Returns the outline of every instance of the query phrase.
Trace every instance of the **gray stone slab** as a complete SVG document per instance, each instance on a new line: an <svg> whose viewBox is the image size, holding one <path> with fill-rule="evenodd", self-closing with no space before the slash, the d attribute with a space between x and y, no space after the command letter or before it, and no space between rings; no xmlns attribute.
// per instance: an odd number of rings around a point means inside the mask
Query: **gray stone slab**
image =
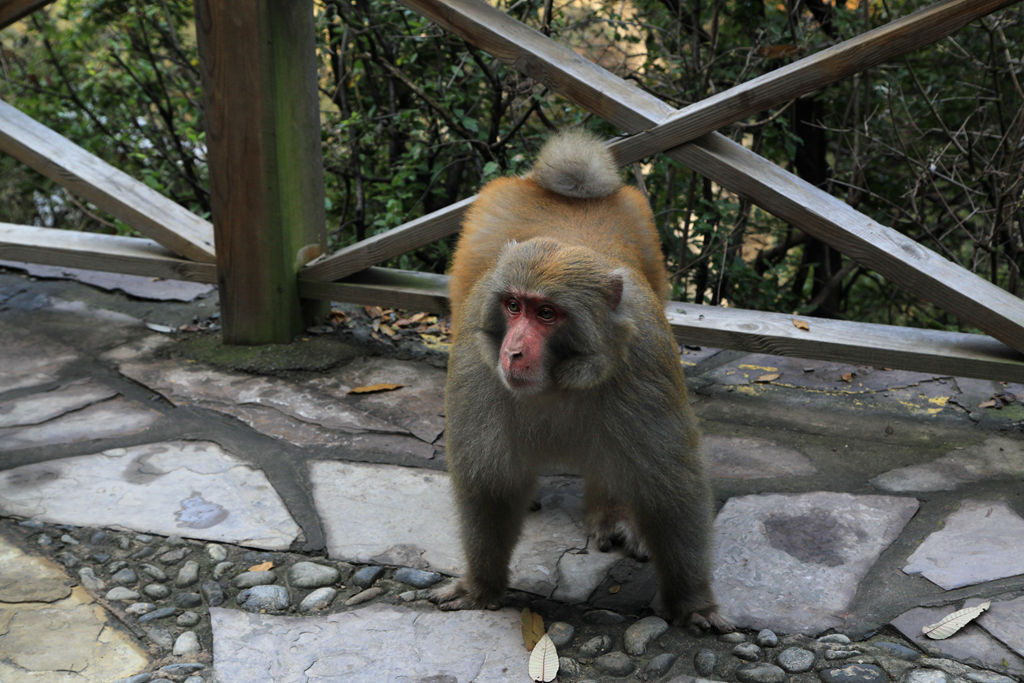
<svg viewBox="0 0 1024 683"><path fill-rule="evenodd" d="M816 473L816 469L807 456L797 450L766 439L751 437L734 437L706 434L702 440L702 449L707 462L709 475L713 478L730 479L756 479L783 476L807 476Z"/></svg>
<svg viewBox="0 0 1024 683"><path fill-rule="evenodd" d="M941 640L934 640L922 635L922 627L932 624L960 607L953 605L947 607L931 608L916 608L904 613L891 622L893 626L924 651L992 669L1012 672L1018 675L1024 674L1024 660L990 635L976 623L971 623L951 637Z"/></svg>
<svg viewBox="0 0 1024 683"><path fill-rule="evenodd" d="M842 629L842 615L851 604L859 584L884 549L889 546L919 507L914 498L851 495L846 493L816 492L790 495L755 495L729 499L715 520L714 588L723 612L739 627L756 629L767 628L784 632L814 634L830 628Z"/></svg>
<svg viewBox="0 0 1024 683"><path fill-rule="evenodd" d="M117 391L95 380L87 379L69 383L53 390L41 392L0 403L0 428L38 424L72 411L79 410L90 405L117 395Z"/></svg>
<svg viewBox="0 0 1024 683"><path fill-rule="evenodd" d="M440 681L484 683L528 680L528 651L523 647L519 613L513 610L450 612L426 611L375 604L350 611L315 617L284 617L218 608L210 609L213 632L213 668L218 681L372 681L377 682Z"/></svg>
<svg viewBox="0 0 1024 683"><path fill-rule="evenodd" d="M930 534L909 557L903 571L909 574L919 574L947 590L998 579L1024 573L1024 520L1001 501L965 500L957 511L949 515L938 530Z"/></svg>
<svg viewBox="0 0 1024 683"><path fill-rule="evenodd" d="M77 281L110 291L118 290L137 298L165 301L176 301L187 302L212 293L217 289L214 285L184 281L168 280L146 276L141 276L65 267L7 261L0 260L0 267L14 268L27 271L30 276L45 279L65 279Z"/></svg>
<svg viewBox="0 0 1024 683"><path fill-rule="evenodd" d="M104 438L123 437L143 432L160 418L160 413L123 398L115 398L91 405L83 409L69 413L37 425L0 429L0 451L78 442Z"/></svg>
<svg viewBox="0 0 1024 683"><path fill-rule="evenodd" d="M13 468L0 473L0 513L80 526L126 528L149 533L189 537L273 549L287 549L301 532L262 472L248 466L211 442L174 441L107 450L96 454L58 459Z"/></svg>
<svg viewBox="0 0 1024 683"><path fill-rule="evenodd" d="M427 568L451 575L461 574L464 567L447 473L403 467L317 460L310 464L314 500L324 527L330 557L353 562L373 562ZM610 567L623 556L617 553L582 552L589 544L584 526L578 484L568 480L546 477L538 495L542 509L527 516L523 533L512 559L510 586L567 601L583 601L606 576Z"/></svg>
<svg viewBox="0 0 1024 683"><path fill-rule="evenodd" d="M964 484L993 479L1024 479L1024 441L1002 437L991 437L980 445L958 449L931 462L895 469L877 476L870 481L877 488L892 492L955 490Z"/></svg>
<svg viewBox="0 0 1024 683"><path fill-rule="evenodd" d="M4 349L0 356L0 392L26 387L41 385L55 380L59 371L79 357L70 347L12 325L0 323L0 346Z"/></svg>
<svg viewBox="0 0 1024 683"><path fill-rule="evenodd" d="M444 371L421 363L375 358L360 358L315 378L302 380L257 376L158 359L125 361L118 366L122 373L160 393L177 405L194 404L235 416L263 433L302 446L341 446L366 447L355 435L411 435L422 443L405 449L420 457L433 457L434 449L428 446L443 432L443 399ZM394 391L366 394L349 394L350 389L381 383L403 384L402 388Z"/></svg>
<svg viewBox="0 0 1024 683"><path fill-rule="evenodd" d="M1024 596L1013 599L992 599L990 609L977 619L977 624L1015 652L1019 656L1024 657ZM972 607L982 602L982 599L970 599L965 603L965 607Z"/></svg>

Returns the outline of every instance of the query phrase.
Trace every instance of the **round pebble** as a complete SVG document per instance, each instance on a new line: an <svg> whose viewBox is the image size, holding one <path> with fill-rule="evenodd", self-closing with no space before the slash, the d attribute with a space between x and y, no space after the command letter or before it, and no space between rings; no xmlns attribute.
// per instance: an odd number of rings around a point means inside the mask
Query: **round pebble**
<svg viewBox="0 0 1024 683"><path fill-rule="evenodd" d="M891 655L907 661L918 661L921 657L921 653L914 649L901 644L887 641L876 641L871 644L885 651Z"/></svg>
<svg viewBox="0 0 1024 683"><path fill-rule="evenodd" d="M160 668L159 672L174 676L180 676L187 675L201 671L205 669L207 665L197 662L185 662L166 665Z"/></svg>
<svg viewBox="0 0 1024 683"><path fill-rule="evenodd" d="M829 661L835 661L841 659L846 659L860 654L859 650L843 649L831 649L824 652L824 658Z"/></svg>
<svg viewBox="0 0 1024 683"><path fill-rule="evenodd" d="M140 597L140 593L122 586L118 586L113 588L106 593L105 598L110 601L132 601L136 600Z"/></svg>
<svg viewBox="0 0 1024 683"><path fill-rule="evenodd" d="M175 579L175 585L179 587L186 587L193 584L198 580L199 572L199 562L192 560L188 560L180 568Z"/></svg>
<svg viewBox="0 0 1024 683"><path fill-rule="evenodd" d="M178 636L174 643L172 653L176 656L187 656L196 654L200 652L200 644L197 634L193 631L186 631Z"/></svg>
<svg viewBox="0 0 1024 683"><path fill-rule="evenodd" d="M575 629L572 625L565 622L557 621L551 623L547 630L547 635L549 636L556 648L562 648L568 645L572 640L575 634Z"/></svg>
<svg viewBox="0 0 1024 683"><path fill-rule="evenodd" d="M635 667L628 655L623 652L617 651L602 655L594 661L594 665L602 672L612 676L626 676L633 672Z"/></svg>
<svg viewBox="0 0 1024 683"><path fill-rule="evenodd" d="M136 572L131 568L126 567L119 570L110 577L111 582L122 585L134 585L139 581Z"/></svg>
<svg viewBox="0 0 1024 683"><path fill-rule="evenodd" d="M888 678L884 671L876 665L870 664L849 664L842 667L824 669L818 673L823 683L886 683Z"/></svg>
<svg viewBox="0 0 1024 683"><path fill-rule="evenodd" d="M787 678L786 672L778 666L768 663L763 662L746 665L736 671L736 678L743 683L784 683Z"/></svg>
<svg viewBox="0 0 1024 683"><path fill-rule="evenodd" d="M402 567L395 571L395 579L401 582L412 586L416 588L426 588L432 586L441 580L442 576L438 573L407 567Z"/></svg>
<svg viewBox="0 0 1024 683"><path fill-rule="evenodd" d="M600 635L592 638L585 642L580 648L579 652L582 657L592 658L606 652L611 648L612 641L609 635Z"/></svg>
<svg viewBox="0 0 1024 683"><path fill-rule="evenodd" d="M174 594L173 601L178 607L186 609L200 606L202 603L202 597L199 593L193 592L183 592Z"/></svg>
<svg viewBox="0 0 1024 683"><path fill-rule="evenodd" d="M746 635L738 631L734 631L734 632L723 634L718 637L719 641L727 643L736 644L746 642L747 638Z"/></svg>
<svg viewBox="0 0 1024 683"><path fill-rule="evenodd" d="M223 589L219 582L214 580L203 581L200 587L201 594L209 606L214 607L218 606L224 603L225 599L225 594Z"/></svg>
<svg viewBox="0 0 1024 683"><path fill-rule="evenodd" d="M177 617L176 621L176 625L188 628L192 627L198 624L201 619L200 615L192 611L186 611Z"/></svg>
<svg viewBox="0 0 1024 683"><path fill-rule="evenodd" d="M559 657L559 662L558 675L563 678L575 678L582 674L582 667L575 659L568 657Z"/></svg>
<svg viewBox="0 0 1024 683"><path fill-rule="evenodd" d="M208 557L215 562L221 562L225 560L227 556L227 549L220 545L211 543L206 545L205 547Z"/></svg>
<svg viewBox="0 0 1024 683"><path fill-rule="evenodd" d="M628 627L624 635L624 648L626 653L637 656L642 655L646 652L648 645L667 631L669 626L665 620L656 616L651 616L639 620Z"/></svg>
<svg viewBox="0 0 1024 683"><path fill-rule="evenodd" d="M649 680L654 680L660 678L670 669L677 659L678 655L666 652L658 655L651 659L644 668L644 677Z"/></svg>
<svg viewBox="0 0 1024 683"><path fill-rule="evenodd" d="M288 571L288 580L290 585L301 588L316 588L328 586L338 581L340 573L336 568L308 561L301 561L294 564Z"/></svg>
<svg viewBox="0 0 1024 683"><path fill-rule="evenodd" d="M223 561L214 566L212 575L214 579L219 579L233 569L235 563L228 561Z"/></svg>
<svg viewBox="0 0 1024 683"><path fill-rule="evenodd" d="M904 683L949 683L950 678L948 674L942 670L930 668L924 668L908 671L904 679Z"/></svg>
<svg viewBox="0 0 1024 683"><path fill-rule="evenodd" d="M142 572L156 581L161 582L166 581L168 577L165 571L157 565L147 563L140 565L140 569Z"/></svg>
<svg viewBox="0 0 1024 683"><path fill-rule="evenodd" d="M844 634L836 633L834 634L828 634L817 639L817 642L823 644L833 644L848 645L851 643L851 639Z"/></svg>
<svg viewBox="0 0 1024 683"><path fill-rule="evenodd" d="M188 548L181 547L161 554L158 558L159 562L169 565L173 565L182 561L188 555Z"/></svg>
<svg viewBox="0 0 1024 683"><path fill-rule="evenodd" d="M584 615L584 620L591 624L598 625L615 625L625 621L625 617L618 613L610 610L600 609L588 611Z"/></svg>
<svg viewBox="0 0 1024 683"><path fill-rule="evenodd" d="M701 676L706 677L710 676L717 664L717 654L711 649L704 648L698 651L694 658L694 665L697 671Z"/></svg>
<svg viewBox="0 0 1024 683"><path fill-rule="evenodd" d="M310 612L328 608L336 596L338 591L334 588L325 586L314 590L305 597L300 603L298 607L300 612Z"/></svg>
<svg viewBox="0 0 1024 683"><path fill-rule="evenodd" d="M354 573L351 579L352 584L359 587L367 587L374 583L380 576L383 572L385 568L378 566L369 566L361 568Z"/></svg>
<svg viewBox="0 0 1024 683"><path fill-rule="evenodd" d="M788 673L801 673L809 671L813 667L816 656L814 652L798 647L790 647L785 649L776 656L776 663Z"/></svg>
<svg viewBox="0 0 1024 683"><path fill-rule="evenodd" d="M174 607L167 606L162 608L152 610L143 615L139 619L139 623L148 623L153 621L171 616L177 611Z"/></svg>
<svg viewBox="0 0 1024 683"><path fill-rule="evenodd" d="M385 592L383 588L379 587L370 587L348 598L344 604L347 606L357 605L373 599L381 595Z"/></svg>
<svg viewBox="0 0 1024 683"><path fill-rule="evenodd" d="M732 654L738 658L750 662L758 661L761 656L761 648L754 643L747 642L738 644L732 649Z"/></svg>
<svg viewBox="0 0 1024 683"><path fill-rule="evenodd" d="M235 588L242 589L250 588L256 586L267 585L275 583L277 578L276 573L272 570L266 570L264 571L246 571L234 577L232 584Z"/></svg>
<svg viewBox="0 0 1024 683"><path fill-rule="evenodd" d="M156 599L163 599L169 596L171 592L170 588L164 584L160 583L150 583L143 587L142 592L149 597Z"/></svg>
<svg viewBox="0 0 1024 683"><path fill-rule="evenodd" d="M98 592L102 591L105 587L105 582L97 577L91 567L83 567L77 572L82 586L91 591Z"/></svg>
<svg viewBox="0 0 1024 683"><path fill-rule="evenodd" d="M156 609L155 603L139 601L141 602L135 602L124 609L126 613L132 616L140 616Z"/></svg>
<svg viewBox="0 0 1024 683"><path fill-rule="evenodd" d="M237 599L239 606L247 610L257 612L263 610L284 610L292 603L286 587L278 585L258 585L239 592Z"/></svg>
<svg viewBox="0 0 1024 683"><path fill-rule="evenodd" d="M771 629L762 629L757 635L755 641L757 645L763 648L772 648L777 646L779 642L778 636Z"/></svg>

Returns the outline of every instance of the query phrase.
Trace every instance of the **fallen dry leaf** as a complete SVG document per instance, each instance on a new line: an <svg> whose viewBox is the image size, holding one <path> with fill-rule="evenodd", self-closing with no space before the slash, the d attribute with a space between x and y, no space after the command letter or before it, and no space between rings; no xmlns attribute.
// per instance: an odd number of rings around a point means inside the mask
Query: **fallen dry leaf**
<svg viewBox="0 0 1024 683"><path fill-rule="evenodd" d="M953 635L973 620L979 616L990 607L990 601L986 601L976 606L962 609L943 617L939 622L922 627L922 633L932 639L944 639Z"/></svg>
<svg viewBox="0 0 1024 683"><path fill-rule="evenodd" d="M532 680L543 683L547 683L553 680L557 674L559 666L557 651L549 636L544 634L532 650L529 661L529 673Z"/></svg>
<svg viewBox="0 0 1024 683"><path fill-rule="evenodd" d="M754 380L757 383L766 383L774 381L781 377L781 373L768 373L760 376Z"/></svg>
<svg viewBox="0 0 1024 683"><path fill-rule="evenodd" d="M380 384L369 385L351 388L347 393L350 394L359 394L374 393L392 391L403 387L404 385L400 384L386 383L378 383Z"/></svg>
<svg viewBox="0 0 1024 683"><path fill-rule="evenodd" d="M809 325L807 322L794 318L791 323L797 328L804 331L809 331Z"/></svg>
<svg viewBox="0 0 1024 683"><path fill-rule="evenodd" d="M265 562L249 567L248 571L268 571L274 567L274 563L271 561L265 561Z"/></svg>
<svg viewBox="0 0 1024 683"><path fill-rule="evenodd" d="M541 615L533 612L528 608L524 607L521 614L521 628L524 644L527 650L533 651L540 640L546 633Z"/></svg>
<svg viewBox="0 0 1024 683"><path fill-rule="evenodd" d="M845 382L852 382L855 373L849 372L840 376L840 379Z"/></svg>

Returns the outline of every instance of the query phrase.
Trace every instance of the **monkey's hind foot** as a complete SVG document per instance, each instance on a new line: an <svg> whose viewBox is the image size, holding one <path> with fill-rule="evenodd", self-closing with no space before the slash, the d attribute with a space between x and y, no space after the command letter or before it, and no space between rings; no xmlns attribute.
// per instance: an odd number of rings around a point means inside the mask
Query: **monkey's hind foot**
<svg viewBox="0 0 1024 683"><path fill-rule="evenodd" d="M500 608L500 601L497 597L489 599L467 585L465 579L459 579L434 590L428 595L428 599L444 611L453 611L467 609L484 609L495 610Z"/></svg>
<svg viewBox="0 0 1024 683"><path fill-rule="evenodd" d="M589 521L590 533L601 552L608 552L614 547L618 546L629 556L644 563L649 560L649 555L646 545L636 532L635 528L628 519L599 513L592 515Z"/></svg>
<svg viewBox="0 0 1024 683"><path fill-rule="evenodd" d="M700 610L696 610L690 613L687 619L689 625L693 626L704 632L711 631L719 633L730 633L734 631L735 627L717 611L717 606L713 606Z"/></svg>

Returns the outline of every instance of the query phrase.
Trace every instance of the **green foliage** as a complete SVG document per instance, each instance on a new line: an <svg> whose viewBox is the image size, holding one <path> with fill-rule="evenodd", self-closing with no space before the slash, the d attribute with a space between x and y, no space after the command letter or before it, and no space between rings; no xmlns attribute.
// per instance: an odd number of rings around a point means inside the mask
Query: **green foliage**
<svg viewBox="0 0 1024 683"><path fill-rule="evenodd" d="M721 130L779 165L1019 296L1024 255L1024 141L1024 7L1016 4L971 24L952 38ZM319 0L314 4L318 40L329 248L338 248L464 199L493 177L524 172L549 130L580 124L610 137L618 131L396 2ZM196 212L209 212L191 1L65 0L0 33L4 99ZM683 107L930 4L932 0L575 0L551 6L541 0L498 0L497 6L675 106ZM671 160L659 155L637 166L655 211L677 299L902 324L955 328L956 322L794 228ZM0 156L0 199L6 208L3 220L102 230L125 228L8 159ZM402 256L389 265L438 272L445 269L453 243L446 240Z"/></svg>

